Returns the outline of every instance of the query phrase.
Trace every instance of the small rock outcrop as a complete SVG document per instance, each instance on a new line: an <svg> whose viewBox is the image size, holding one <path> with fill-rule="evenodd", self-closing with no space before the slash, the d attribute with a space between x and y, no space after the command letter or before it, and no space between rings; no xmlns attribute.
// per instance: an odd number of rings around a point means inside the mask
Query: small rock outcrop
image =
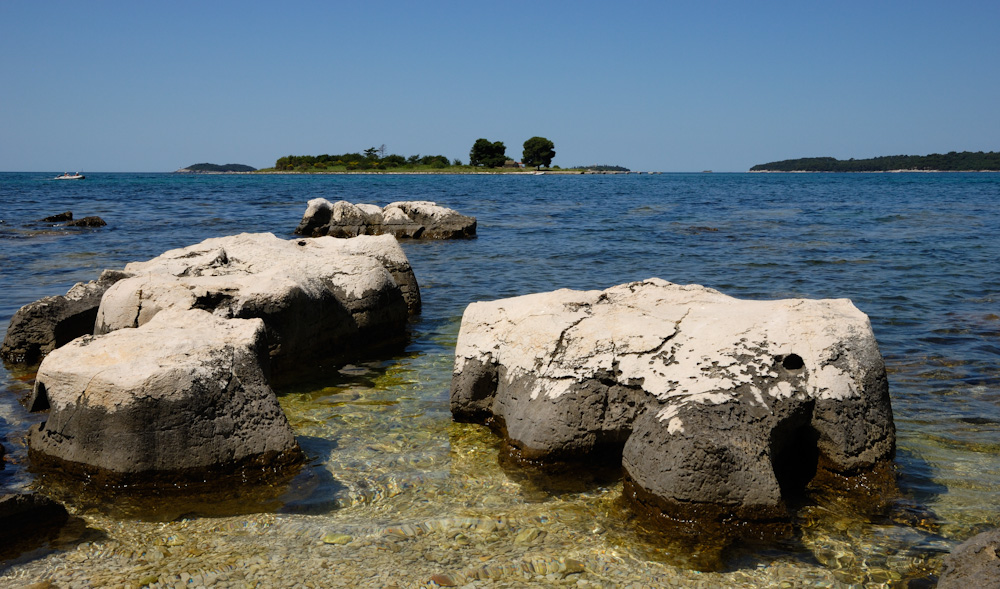
<svg viewBox="0 0 1000 589"><path fill-rule="evenodd" d="M992 530L978 534L956 547L944 560L944 567L938 583L938 589L962 589L1000 587L1000 530Z"/></svg>
<svg viewBox="0 0 1000 589"><path fill-rule="evenodd" d="M366 350L404 341L408 314L419 309L419 291L406 257L393 236L363 236L350 241L328 237L285 241L270 234L243 234L229 237L210 239L193 246L169 251L151 260L127 264L124 271L132 276L117 283L104 294L93 329L96 335L143 325L163 310L203 309L223 318L260 318L264 322L273 365L280 369L315 357L356 356Z"/></svg>
<svg viewBox="0 0 1000 589"><path fill-rule="evenodd" d="M394 202L382 208L368 204L353 204L346 201L331 202L325 199L318 198L309 201L307 209L295 232L299 235L312 236L354 237L360 235L374 235L389 234L399 238L443 239L463 239L476 237L476 219L427 201Z"/></svg>
<svg viewBox="0 0 1000 589"><path fill-rule="evenodd" d="M100 216L88 216L78 219L69 221L66 225L69 227L102 227L108 225Z"/></svg>
<svg viewBox="0 0 1000 589"><path fill-rule="evenodd" d="M566 459L610 449L621 453L629 495L661 515L683 518L703 513L702 506L750 520L783 515L785 493L800 491L819 468L842 474L862 472L892 458L894 451L894 428L884 364L866 316L847 300L742 301L698 285L682 286L654 278L598 291L563 290L470 305L465 311L458 340L450 403L455 419L497 423L517 453L524 459Z"/></svg>
<svg viewBox="0 0 1000 589"><path fill-rule="evenodd" d="M0 349L0 357L12 363L35 363L54 349L80 336L92 333L102 295L115 283L129 275L119 271L105 270L98 280L76 284L64 295L46 297L20 308L12 318Z"/></svg>
<svg viewBox="0 0 1000 589"><path fill-rule="evenodd" d="M31 410L49 409L48 420L29 430L29 450L33 463L44 465L54 461L62 471L105 472L124 477L153 473L200 474L204 471L231 470L250 464L270 465L297 461L299 450L289 425L266 378L267 343L262 319L225 319L197 310L164 310L137 329L124 329L100 336L83 336L49 354L39 367L30 404Z"/></svg>
<svg viewBox="0 0 1000 589"><path fill-rule="evenodd" d="M49 216L41 219L42 222L55 223L73 221L73 214L70 210L65 212Z"/></svg>

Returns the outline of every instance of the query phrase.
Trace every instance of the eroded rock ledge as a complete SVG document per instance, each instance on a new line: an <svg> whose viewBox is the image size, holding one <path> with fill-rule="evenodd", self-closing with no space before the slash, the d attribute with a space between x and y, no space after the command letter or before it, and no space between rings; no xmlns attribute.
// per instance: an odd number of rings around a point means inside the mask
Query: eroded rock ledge
<svg viewBox="0 0 1000 589"><path fill-rule="evenodd" d="M698 285L680 286L656 278L597 291L564 290L469 305L464 314L457 345L450 404L455 419L471 421L494 420L525 459L574 459L601 450L620 450L631 497L666 515L681 518L708 513L748 519L767 519L785 515L785 496L799 491L819 468L847 475L878 467L894 454L894 428L884 364L866 316L847 300L742 301Z"/></svg>
<svg viewBox="0 0 1000 589"><path fill-rule="evenodd" d="M331 202L325 199L318 198L309 201L307 209L295 232L299 235L312 236L354 237L360 235L374 235L389 234L399 238L443 239L463 239L476 237L476 219L428 201L410 201L390 203L383 208L369 204L353 204L346 201Z"/></svg>

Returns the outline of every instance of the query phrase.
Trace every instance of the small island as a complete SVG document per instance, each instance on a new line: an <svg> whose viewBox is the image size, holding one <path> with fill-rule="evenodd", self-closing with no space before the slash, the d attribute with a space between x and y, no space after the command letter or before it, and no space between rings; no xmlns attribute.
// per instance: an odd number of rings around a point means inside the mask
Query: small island
<svg viewBox="0 0 1000 589"><path fill-rule="evenodd" d="M840 160L830 157L820 157L785 160L756 165L751 168L749 172L880 172L913 171L931 172L944 171L1000 171L1000 152L952 152L945 154L932 154L924 156L897 155L863 159Z"/></svg>
<svg viewBox="0 0 1000 589"><path fill-rule="evenodd" d="M209 163L199 163L177 170L176 173L242 173L253 172L258 169L247 165L239 164L227 164L221 165Z"/></svg>

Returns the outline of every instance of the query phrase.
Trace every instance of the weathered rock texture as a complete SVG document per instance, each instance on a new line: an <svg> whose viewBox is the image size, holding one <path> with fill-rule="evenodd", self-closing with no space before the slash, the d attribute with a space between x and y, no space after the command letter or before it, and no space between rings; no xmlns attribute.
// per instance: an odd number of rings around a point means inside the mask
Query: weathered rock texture
<svg viewBox="0 0 1000 589"><path fill-rule="evenodd" d="M752 518L767 518L783 512L783 492L805 485L818 465L839 473L854 473L893 457L894 429L884 364L866 316L847 300L740 301L699 285L679 286L655 278L598 291L565 290L470 305L464 314L458 340L450 403L456 419L480 421L495 418L525 459L576 458L599 449L623 449L623 466L636 498L657 503L658 509L689 514L692 507L711 506Z"/></svg>
<svg viewBox="0 0 1000 589"><path fill-rule="evenodd" d="M352 356L370 348L400 342L404 337L408 313L419 308L419 291L406 257L392 236L366 236L351 240L338 240L330 237L286 241L269 234L243 234L235 236L211 239L190 247L169 251L149 261L129 263L124 270L132 276L117 283L105 293L97 315L94 334L143 325L163 309L202 309L224 318L262 318L265 324L270 354L277 369L314 357L345 355Z"/></svg>
<svg viewBox="0 0 1000 589"><path fill-rule="evenodd" d="M398 238L451 239L473 238L476 233L476 219L437 205L433 202L423 201L394 202L383 208L368 204L354 204L344 201L333 203L321 198L309 200L307 209L295 232L300 235L313 236L353 237L359 235L371 235L390 234Z"/></svg>
<svg viewBox="0 0 1000 589"><path fill-rule="evenodd" d="M98 280L76 284L63 296L50 296L26 305L17 311L12 318L0 349L0 355L7 361L17 363L34 363L56 348L65 344L79 336L92 333L101 298L108 288L128 275L119 271L105 270Z"/></svg>
<svg viewBox="0 0 1000 589"><path fill-rule="evenodd" d="M202 310L164 310L137 329L124 329L100 336L84 336L50 353L40 365L31 401L31 410L50 409L47 421L30 429L29 448L34 462L44 463L55 458L63 469L89 472L95 469L123 475L233 469L249 464L272 464L297 458L298 448L290 427L266 379L267 349L264 325L260 319L222 319Z"/></svg>
<svg viewBox="0 0 1000 589"><path fill-rule="evenodd" d="M944 560L944 567L938 585L938 589L1000 588L1000 530L991 530L974 536L954 549Z"/></svg>

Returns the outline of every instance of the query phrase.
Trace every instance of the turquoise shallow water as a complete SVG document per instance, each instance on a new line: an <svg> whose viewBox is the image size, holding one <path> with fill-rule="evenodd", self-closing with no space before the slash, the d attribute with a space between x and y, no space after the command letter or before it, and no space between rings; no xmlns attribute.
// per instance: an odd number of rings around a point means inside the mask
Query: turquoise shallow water
<svg viewBox="0 0 1000 589"><path fill-rule="evenodd" d="M52 182L54 174L0 174L0 323L4 328L18 306L95 277L102 268L117 267L214 236L262 230L289 237L311 197L383 204L396 200L431 200L479 218L479 238L471 241L403 243L422 289L424 312L412 324L412 342L402 356L326 370L310 381L284 384L280 398L312 462L290 490L266 507L277 514L329 514L366 521L373 509L387 508L397 521L449 516L471 509L525 510L525 517L539 517L539 510L599 521L612 532L602 546L630 545L638 562L661 561L669 541L641 537L617 522L623 516L613 504L617 482L592 482L568 491L553 489L496 460L495 439L481 428L452 424L448 407L451 354L463 309L470 302L562 288L591 289L656 276L678 283L699 283L742 298L849 298L869 316L887 364L898 439L897 472L908 510L933 519L933 526L867 521L828 505L809 508L795 544L729 557L731 572L757 567L764 556L808 563L803 570L839 571L844 582L879 581L870 571L907 569L900 559L933 564L941 551L985 527L1000 525L1000 396L1000 174L680 174L611 176L204 176L157 174L89 174L84 182ZM25 466L24 431L42 417L26 414L17 400L27 392L31 374L0 370L0 437L12 456L0 476L0 492L35 484ZM48 226L35 220L66 210L105 218L107 228L80 231Z"/></svg>

